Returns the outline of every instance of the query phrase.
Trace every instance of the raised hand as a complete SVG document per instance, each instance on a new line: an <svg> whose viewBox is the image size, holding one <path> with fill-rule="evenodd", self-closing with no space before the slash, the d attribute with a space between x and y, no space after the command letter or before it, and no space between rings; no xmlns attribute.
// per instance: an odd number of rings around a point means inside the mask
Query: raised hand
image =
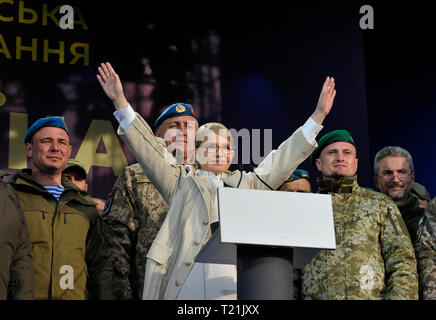
<svg viewBox="0 0 436 320"><path fill-rule="evenodd" d="M111 99L116 109L119 110L127 107L128 103L125 97L123 92L123 88L119 76L115 72L113 68L109 62L105 63L101 63L101 65L98 69L99 74L96 76L98 81L99 82L108 98Z"/></svg>
<svg viewBox="0 0 436 320"><path fill-rule="evenodd" d="M311 116L313 120L319 124L321 124L325 118L329 113L332 107L336 93L335 86L334 78L327 77L323 85L316 108L315 112Z"/></svg>

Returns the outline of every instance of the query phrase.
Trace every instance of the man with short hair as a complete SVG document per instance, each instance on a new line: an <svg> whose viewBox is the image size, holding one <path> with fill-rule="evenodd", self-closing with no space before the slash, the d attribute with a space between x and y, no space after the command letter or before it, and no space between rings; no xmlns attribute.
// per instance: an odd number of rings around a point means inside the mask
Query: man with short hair
<svg viewBox="0 0 436 320"><path fill-rule="evenodd" d="M24 169L16 173L9 182L17 192L28 227L32 244L32 259L35 289L34 293L35 299L64 299L68 300L99 299L116 299L116 286L109 253L102 230L101 218L94 204L86 192L78 188L66 178L62 177L62 172L66 165L72 149L69 140L69 135L63 119L59 117L40 118L28 129L24 140L27 157L31 159L32 169Z"/></svg>
<svg viewBox="0 0 436 320"><path fill-rule="evenodd" d="M418 299L418 281L414 251L406 227L398 209L393 201L384 195L358 186L356 173L358 162L354 140L347 130L336 130L323 136L319 141L318 146L310 157L311 161L323 175L317 179L319 193L330 194L332 198L333 214L336 239L336 250L322 250L303 269L302 294L307 299Z"/></svg>
<svg viewBox="0 0 436 320"><path fill-rule="evenodd" d="M131 299L135 300L142 299L146 261L148 251L162 225L168 211L168 205L145 174L139 164L136 163L125 168L115 183L103 214L104 227L109 237L109 241L114 259L113 264L115 272L121 283L122 288L121 299ZM198 126L196 114L192 105L185 103L175 103L166 108L155 122L155 135L165 140L166 147L176 158L181 163L193 163L195 135Z"/></svg>
<svg viewBox="0 0 436 320"><path fill-rule="evenodd" d="M415 174L412 156L407 150L397 146L387 146L378 151L374 160L374 182L377 188L383 193L390 197L396 204L407 226L412 242L414 246L418 264L420 297L422 299L436 299L436 259L435 246L436 238L432 235L432 231L428 219L425 214L425 209L420 206L418 197L412 192L415 181Z"/></svg>

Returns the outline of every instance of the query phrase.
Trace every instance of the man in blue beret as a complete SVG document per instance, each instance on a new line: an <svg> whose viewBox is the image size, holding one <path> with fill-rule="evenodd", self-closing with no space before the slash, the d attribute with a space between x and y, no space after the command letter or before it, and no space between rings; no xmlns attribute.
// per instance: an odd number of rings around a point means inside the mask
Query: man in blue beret
<svg viewBox="0 0 436 320"><path fill-rule="evenodd" d="M147 253L157 234L168 212L168 205L145 174L139 164L136 163L125 168L115 183L110 196L103 211L103 220L109 243L114 258L113 266L122 287L121 299L138 300L142 298L145 270L145 264ZM178 162L187 164L193 161L195 141L195 136L198 126L197 117L192 105L180 102L171 105L164 110L154 123L156 137L164 138L167 150L174 154Z"/></svg>
<svg viewBox="0 0 436 320"><path fill-rule="evenodd" d="M310 159L320 172L322 176L317 179L319 193L331 194L336 241L336 250L321 250L303 270L302 293L306 299L362 299L367 300L378 299L401 300L418 298L418 287L417 266L414 250L406 226L396 205L390 198L382 194L359 186L356 175L358 162L355 141L347 130L335 130L323 136L319 141L318 146L313 152Z"/></svg>
<svg viewBox="0 0 436 320"><path fill-rule="evenodd" d="M110 254L102 231L102 221L95 204L86 192L77 187L61 174L72 152L67 128L61 117L49 117L37 120L28 130L24 138L27 157L31 160L31 169L24 169L17 172L9 182L17 192L24 214L32 243L32 260L34 280L34 299L42 299L82 300L87 299L116 299L117 286L113 274Z"/></svg>
<svg viewBox="0 0 436 320"><path fill-rule="evenodd" d="M282 184L279 189L280 191L301 192L310 193L311 191L311 185L309 180L310 176L309 177L309 172L303 169L296 169L293 173L291 177Z"/></svg>
<svg viewBox="0 0 436 320"><path fill-rule="evenodd" d="M157 119L154 124L155 130L155 135L164 139L167 147L167 150L173 154L179 164L186 164L192 162L195 151L195 134L198 127L198 120L192 105L185 103L174 103L165 109Z"/></svg>

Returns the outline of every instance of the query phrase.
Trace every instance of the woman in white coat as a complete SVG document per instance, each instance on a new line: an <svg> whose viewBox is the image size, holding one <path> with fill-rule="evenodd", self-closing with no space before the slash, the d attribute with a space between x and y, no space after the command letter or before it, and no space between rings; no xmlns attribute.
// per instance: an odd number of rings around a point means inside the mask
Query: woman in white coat
<svg viewBox="0 0 436 320"><path fill-rule="evenodd" d="M151 128L139 114L135 113L124 96L121 81L110 64L106 63L99 66L97 78L107 96L112 100L116 110L114 115L121 125L117 132L132 152L147 176L169 204L169 212L147 255L143 299L177 299L194 265L194 260L201 248L211 235L210 226L217 218L216 193L218 180L231 187L258 189L277 189L312 152L318 146L314 138L322 128L322 122L330 111L336 93L334 79L327 77L323 85L316 109L309 119L275 150L271 152L253 172L225 171L230 164L216 163L216 159L212 161L213 157L206 157L196 166L177 164L175 158L167 150L163 139L154 136ZM219 144L217 148L221 148L219 134L203 142ZM205 153L197 153L196 160L200 159L199 155ZM202 144L197 145L201 151Z"/></svg>

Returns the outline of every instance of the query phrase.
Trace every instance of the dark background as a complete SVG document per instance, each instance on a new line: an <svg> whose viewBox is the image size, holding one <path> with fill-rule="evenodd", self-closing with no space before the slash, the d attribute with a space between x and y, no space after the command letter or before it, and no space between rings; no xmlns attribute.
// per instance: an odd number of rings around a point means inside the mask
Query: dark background
<svg viewBox="0 0 436 320"><path fill-rule="evenodd" d="M435 137L434 126L436 94L434 37L436 29L431 6L425 2L414 1L406 5L396 2L365 1L321 2L294 1L278 2L269 1L167 2L132 1L112 2L71 1L80 5L90 29L84 36L92 40L95 50L88 67L76 68L64 66L61 73L77 72L88 75L89 83L83 88L84 92L94 92L96 103L100 108L97 114L104 114L105 119L111 119L111 106L101 92L94 78L98 62L111 61L123 79L136 79L141 72L140 56L145 52L152 57L154 73L159 83L166 83L197 61L216 63L220 66L221 102L219 110L202 121L219 120L230 128L273 129L273 148L275 148L309 117L315 108L321 86L326 76L333 76L336 81L337 94L332 112L326 120L321 135L336 129L348 129L357 143L359 161L358 178L362 186L373 187L372 176L373 159L376 152L385 145L400 145L413 155L416 172L416 180L426 186L432 197L436 194L433 141ZM215 61L208 61L211 55L198 51L194 54L189 49L189 39L193 37L200 39L213 32L220 38L219 51ZM181 81L178 86L161 85L156 96L156 105L165 105L179 98L190 101L188 92ZM374 7L374 30L361 30L359 8L366 4ZM7 62L0 71L15 69L38 70L38 65L30 63ZM310 171L312 185L315 189L316 168L306 161L300 166ZM171 57L166 48L169 44L177 44L179 51L178 57ZM50 73L41 73L41 79L50 83ZM26 77L26 71L17 76ZM28 120L37 119L37 113Z"/></svg>

